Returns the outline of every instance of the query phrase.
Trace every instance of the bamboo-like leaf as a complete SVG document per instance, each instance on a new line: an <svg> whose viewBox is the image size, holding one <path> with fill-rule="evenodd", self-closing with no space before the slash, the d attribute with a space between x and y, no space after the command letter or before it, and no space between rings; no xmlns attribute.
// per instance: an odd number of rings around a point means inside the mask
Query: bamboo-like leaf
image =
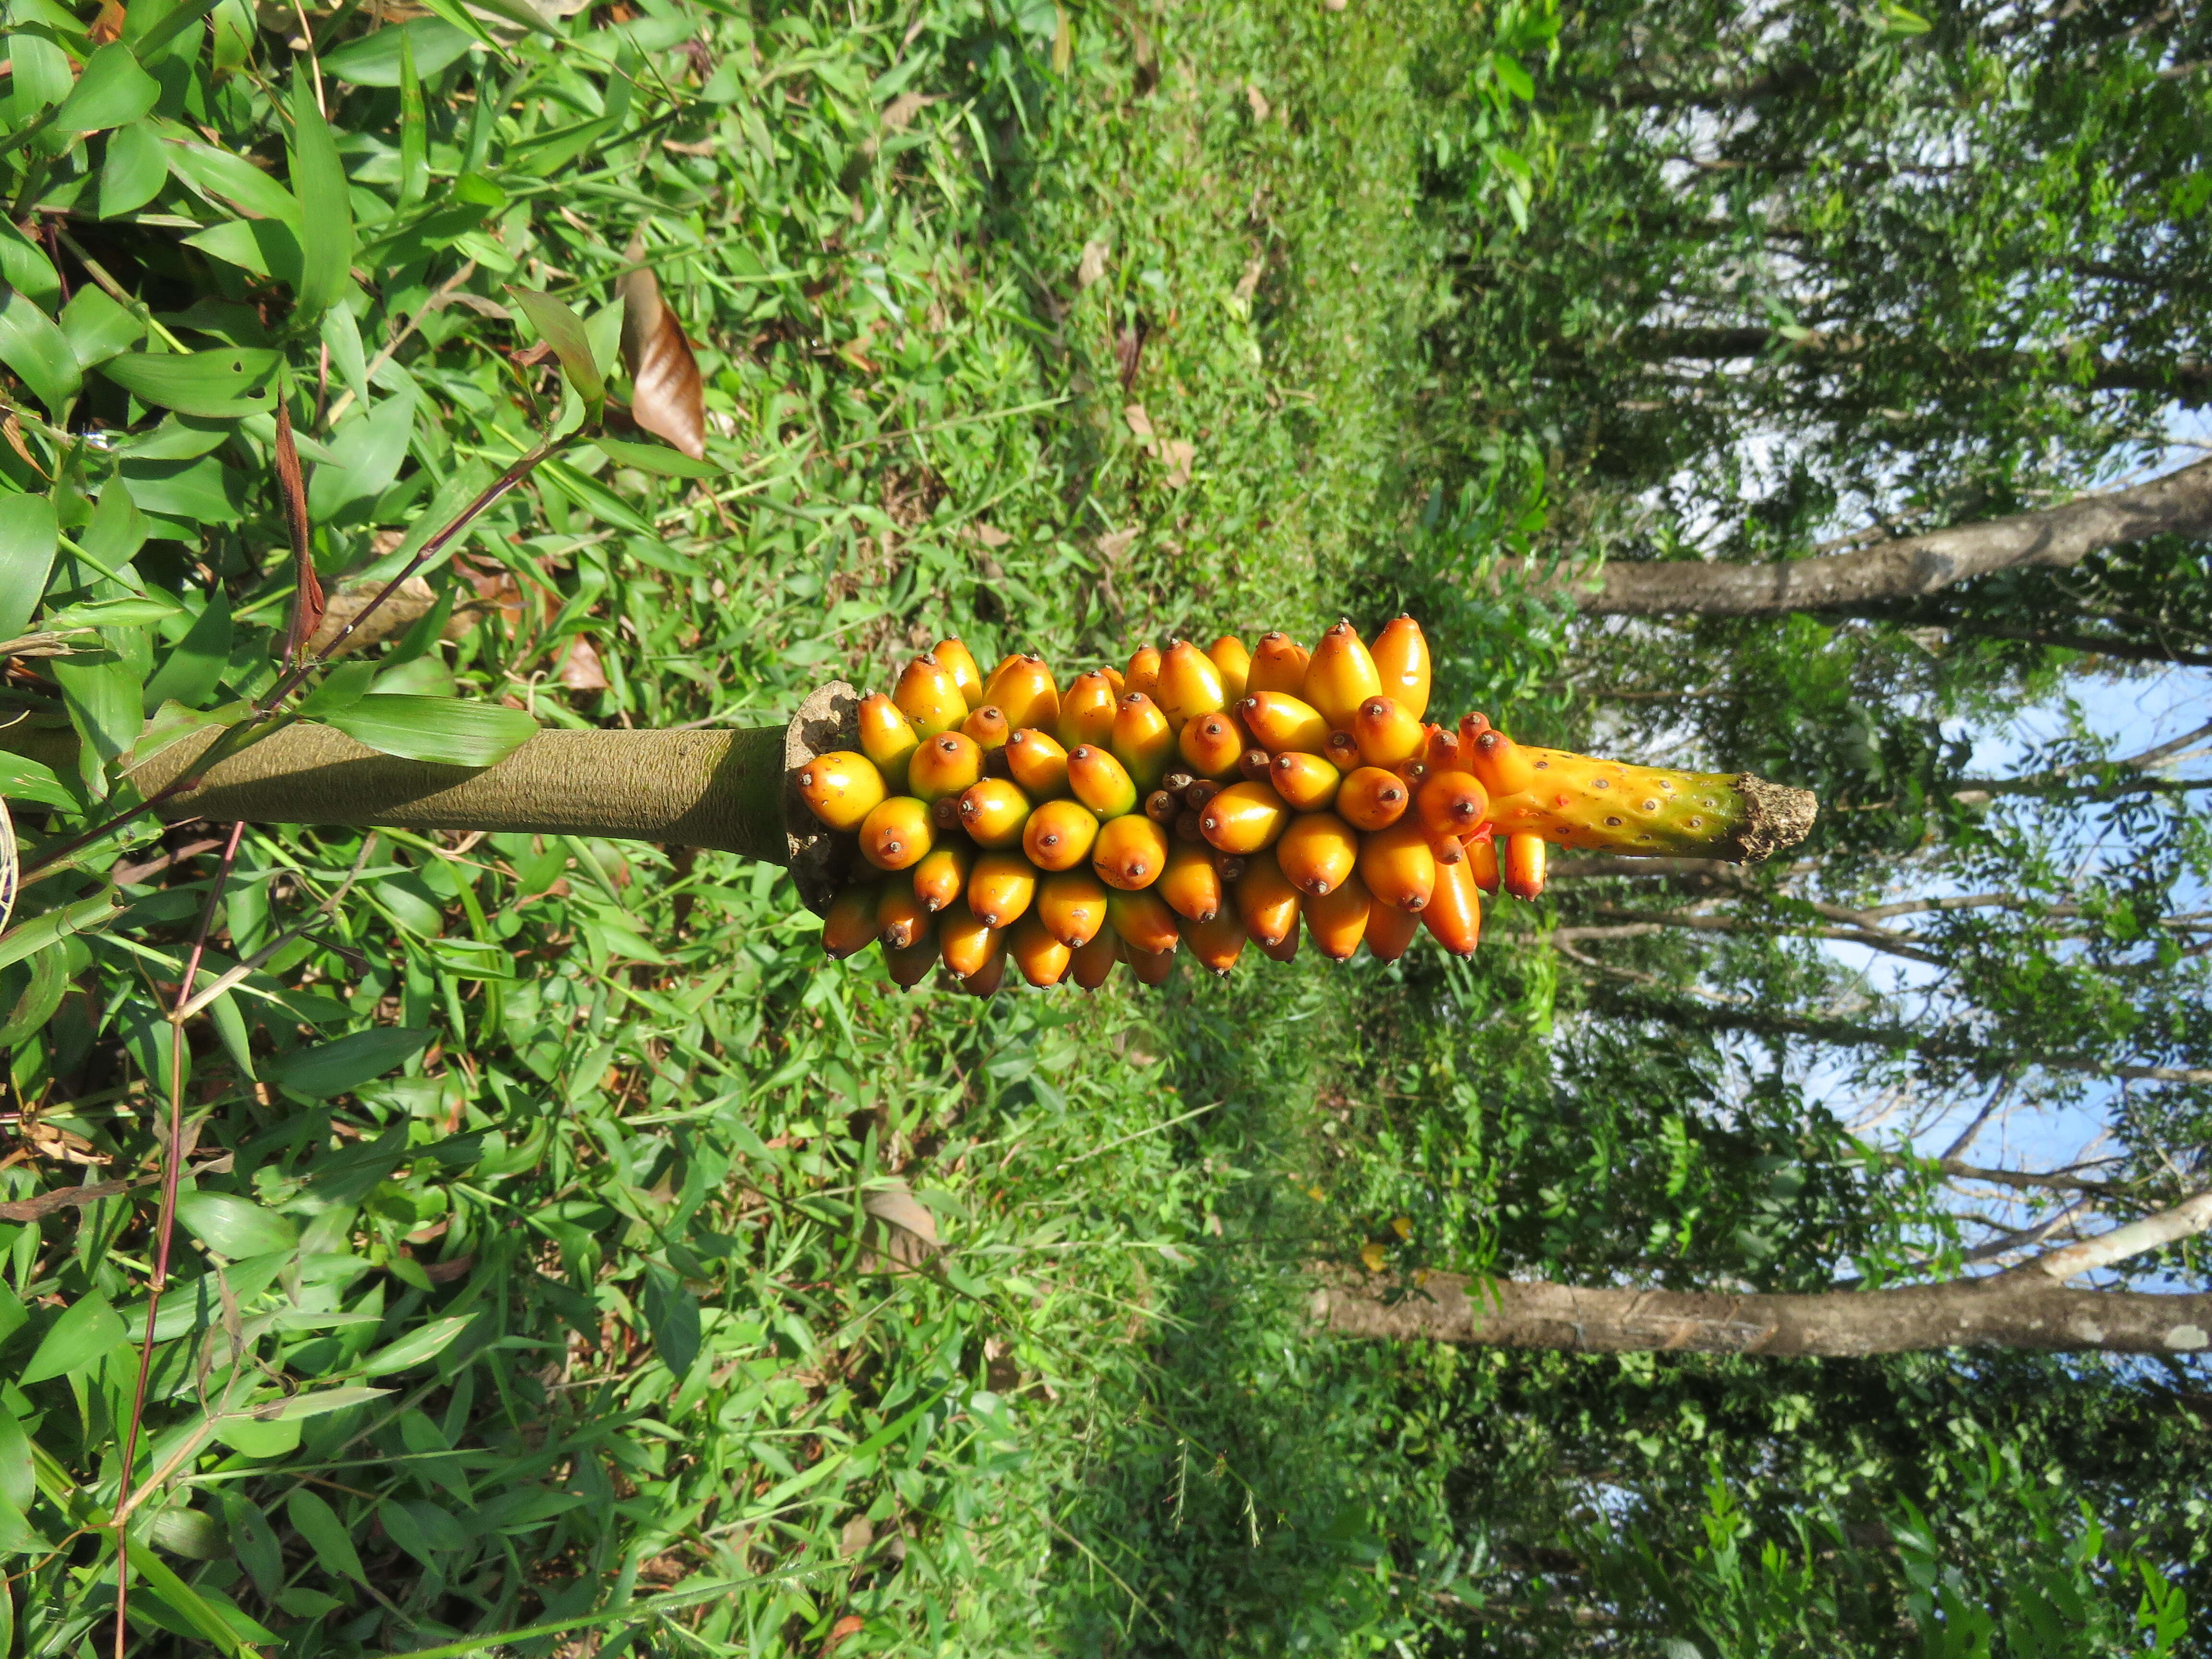
<svg viewBox="0 0 2212 1659"><path fill-rule="evenodd" d="M580 319L564 303L548 294L511 286L507 290L558 358L567 380L594 415L605 398L605 386Z"/></svg>
<svg viewBox="0 0 2212 1659"><path fill-rule="evenodd" d="M526 712L496 704L403 694L368 696L327 717L327 723L371 749L407 758L471 767L495 765L536 732L538 726Z"/></svg>
<svg viewBox="0 0 2212 1659"><path fill-rule="evenodd" d="M349 289L354 235L349 186L332 133L314 98L313 88L302 64L295 63L291 101L294 122L291 178L301 210L300 235L303 258L297 301L301 315L312 320L339 301Z"/></svg>

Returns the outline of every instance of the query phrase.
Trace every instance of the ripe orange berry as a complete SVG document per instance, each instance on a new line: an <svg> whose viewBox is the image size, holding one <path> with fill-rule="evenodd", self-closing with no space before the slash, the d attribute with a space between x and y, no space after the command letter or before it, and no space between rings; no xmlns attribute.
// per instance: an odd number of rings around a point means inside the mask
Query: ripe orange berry
<svg viewBox="0 0 2212 1659"><path fill-rule="evenodd" d="M1412 788L1394 772L1380 768L1362 766L1346 775L1334 803L1334 810L1357 830L1370 832L1388 828L1405 815L1413 796Z"/></svg>
<svg viewBox="0 0 2212 1659"><path fill-rule="evenodd" d="M912 891L924 911L936 914L960 900L965 890L974 860L973 850L955 840L936 846L913 866Z"/></svg>
<svg viewBox="0 0 2212 1659"><path fill-rule="evenodd" d="M1110 927L1131 951L1149 954L1174 950L1179 931L1176 917L1154 893L1148 891L1109 891L1106 911Z"/></svg>
<svg viewBox="0 0 2212 1659"><path fill-rule="evenodd" d="M1264 954L1275 962L1286 963L1295 959L1297 952L1300 932L1295 926L1284 938L1271 943L1254 936L1254 940Z"/></svg>
<svg viewBox="0 0 2212 1659"><path fill-rule="evenodd" d="M1008 957L1005 945L1003 934L993 934L993 950L982 967L960 981L963 990L976 997L987 998L995 994L1002 983Z"/></svg>
<svg viewBox="0 0 2212 1659"><path fill-rule="evenodd" d="M1110 930L1102 930L1091 939L1073 951L1068 976L1085 992L1093 992L1105 982L1119 957L1119 939Z"/></svg>
<svg viewBox="0 0 2212 1659"><path fill-rule="evenodd" d="M1063 799L1048 802L1034 810L1024 829L1022 843L1024 854L1041 871L1055 872L1077 868L1087 862L1099 831L1099 819L1079 801Z"/></svg>
<svg viewBox="0 0 2212 1659"><path fill-rule="evenodd" d="M914 942L902 948L884 944L882 953L889 975L902 990L910 989L926 977L940 959L939 946L933 931L926 930Z"/></svg>
<svg viewBox="0 0 2212 1659"><path fill-rule="evenodd" d="M1519 899L1532 901L1540 896L1546 883L1547 845L1542 836L1533 833L1519 832L1508 835L1501 870L1501 880L1505 892Z"/></svg>
<svg viewBox="0 0 2212 1659"><path fill-rule="evenodd" d="M1108 821L1101 827L1091 851L1091 869L1106 884L1128 892L1145 888L1156 882L1165 866L1169 845L1166 830L1146 815L1130 813Z"/></svg>
<svg viewBox="0 0 2212 1659"><path fill-rule="evenodd" d="M1193 922L1183 930L1183 939L1192 955L1206 968L1218 975L1227 975L1233 968L1249 937L1245 928L1234 915L1224 913L1203 922Z"/></svg>
<svg viewBox="0 0 2212 1659"><path fill-rule="evenodd" d="M1358 863L1359 875L1379 906L1415 913L1426 907L1434 890L1437 866L1426 835L1419 824L1408 821L1367 836L1362 841Z"/></svg>
<svg viewBox="0 0 2212 1659"><path fill-rule="evenodd" d="M1130 969L1133 976L1144 985L1155 988L1164 984L1173 975L1177 961L1176 951L1145 952L1125 948L1122 954Z"/></svg>
<svg viewBox="0 0 2212 1659"><path fill-rule="evenodd" d="M914 723L919 733L924 737L958 727L969 711L969 703L954 679L931 653L926 653L907 664L892 694L892 701Z"/></svg>
<svg viewBox="0 0 2212 1659"><path fill-rule="evenodd" d="M796 781L802 798L817 817L832 830L848 830L856 828L888 794L883 776L866 755L854 751L834 751L815 757L800 769Z"/></svg>
<svg viewBox="0 0 2212 1659"><path fill-rule="evenodd" d="M1504 733L1493 728L1480 732L1474 739L1472 769L1492 798L1527 792L1538 781L1533 762Z"/></svg>
<svg viewBox="0 0 2212 1659"><path fill-rule="evenodd" d="M1262 635L1252 656L1246 684L1246 695L1266 692L1294 695L1301 693L1310 654L1286 635L1278 630Z"/></svg>
<svg viewBox="0 0 2212 1659"><path fill-rule="evenodd" d="M1355 872L1328 891L1309 899L1304 907L1307 927L1317 949L1335 961L1346 961L1357 952L1363 939L1374 907L1371 896Z"/></svg>
<svg viewBox="0 0 2212 1659"><path fill-rule="evenodd" d="M1010 776L1032 800L1043 803L1068 794L1066 750L1053 737L1039 728L1027 727L1015 730L1006 741L1006 758Z"/></svg>
<svg viewBox="0 0 2212 1659"><path fill-rule="evenodd" d="M927 805L913 796L891 797L878 804L863 819L860 827L860 851L868 862L883 871L908 870L927 854L936 842Z"/></svg>
<svg viewBox="0 0 2212 1659"><path fill-rule="evenodd" d="M856 716L860 749L877 767L891 793L906 793L908 760L921 741L921 734L890 697L878 691L860 700Z"/></svg>
<svg viewBox="0 0 2212 1659"><path fill-rule="evenodd" d="M1130 659L1121 685L1121 696L1138 694L1151 697L1157 690L1164 654L1154 646L1148 644L1140 647Z"/></svg>
<svg viewBox="0 0 2212 1659"><path fill-rule="evenodd" d="M1300 893L1284 875L1272 851L1261 851L1246 858L1244 873L1235 884L1234 894L1238 917L1252 938L1264 947L1279 945L1286 937L1294 937L1300 909Z"/></svg>
<svg viewBox="0 0 2212 1659"><path fill-rule="evenodd" d="M1134 781L1111 753L1095 744L1085 744L1069 750L1067 760L1069 786L1075 798L1102 820L1114 818L1133 811L1139 798Z"/></svg>
<svg viewBox="0 0 2212 1659"><path fill-rule="evenodd" d="M1477 885L1483 893L1494 896L1500 890L1500 870L1495 839L1490 836L1468 840L1464 844L1465 853Z"/></svg>
<svg viewBox="0 0 2212 1659"><path fill-rule="evenodd" d="M1019 844L1031 808L1027 797L1007 780L986 777L970 786L958 797L958 818L961 827L981 847L995 849L1014 847Z"/></svg>
<svg viewBox="0 0 2212 1659"><path fill-rule="evenodd" d="M1282 832L1289 816L1286 806L1270 785L1247 781L1230 785L1210 798L1200 811L1200 830L1206 841L1224 853L1239 855L1252 854L1272 844Z"/></svg>
<svg viewBox="0 0 2212 1659"><path fill-rule="evenodd" d="M1389 696L1378 696L1364 701L1356 711L1352 730L1361 757L1369 764L1386 768L1424 752L1429 733L1416 716Z"/></svg>
<svg viewBox="0 0 2212 1659"><path fill-rule="evenodd" d="M1071 947L1052 936L1034 911L1017 922L1012 929L1008 949L1015 964L1030 985L1041 988L1058 983L1066 973L1072 957Z"/></svg>
<svg viewBox="0 0 2212 1659"><path fill-rule="evenodd" d="M1174 640L1163 657L1155 700L1170 723L1176 727L1203 714L1218 712L1228 706L1221 674L1209 656L1188 641Z"/></svg>
<svg viewBox="0 0 2212 1659"><path fill-rule="evenodd" d="M1060 744L1068 750L1082 744L1104 744L1109 738L1121 693L1115 678L1108 672L1094 671L1078 677L1061 702L1059 715L1053 726Z"/></svg>
<svg viewBox="0 0 2212 1659"><path fill-rule="evenodd" d="M1329 734L1329 725L1320 711L1301 699L1285 694L1264 692L1249 694L1238 707L1238 714L1257 744L1273 754L1292 750L1314 754L1322 754Z"/></svg>
<svg viewBox="0 0 2212 1659"><path fill-rule="evenodd" d="M1315 648L1305 672L1300 694L1304 701L1320 711L1331 730L1350 730L1360 704L1382 694L1381 680L1372 657L1348 621L1340 621L1327 631Z"/></svg>
<svg viewBox="0 0 2212 1659"><path fill-rule="evenodd" d="M1141 794L1157 788L1176 750L1175 735L1165 714L1150 696L1131 691L1121 698L1109 742L1110 750L1129 775Z"/></svg>
<svg viewBox="0 0 2212 1659"><path fill-rule="evenodd" d="M883 885L872 880L850 884L834 895L823 928L822 941L825 953L835 960L849 957L878 938L877 908Z"/></svg>
<svg viewBox="0 0 2212 1659"><path fill-rule="evenodd" d="M1297 811L1317 811L1328 809L1339 793L1343 775L1327 758L1296 750L1286 750L1273 757L1268 781L1288 805Z"/></svg>
<svg viewBox="0 0 2212 1659"><path fill-rule="evenodd" d="M1419 914L1424 925L1446 951L1462 957L1472 956L1479 941L1481 921L1480 894L1472 875L1470 861L1464 859L1455 864L1437 866L1437 881L1429 905Z"/></svg>
<svg viewBox="0 0 2212 1659"><path fill-rule="evenodd" d="M1345 822L1332 812L1314 812L1296 816L1284 831L1275 850L1281 873L1305 895L1317 896L1328 894L1352 877L1358 860L1358 837Z"/></svg>
<svg viewBox="0 0 2212 1659"><path fill-rule="evenodd" d="M1382 692L1402 705L1417 720L1425 717L1431 693L1431 659L1425 639L1418 623L1408 615L1401 615L1386 625L1375 639L1370 653L1382 683Z"/></svg>
<svg viewBox="0 0 2212 1659"><path fill-rule="evenodd" d="M1003 947L1003 933L986 927L963 900L947 909L938 920L938 934L945 963L957 977L967 978L980 971L994 954Z"/></svg>
<svg viewBox="0 0 2212 1659"><path fill-rule="evenodd" d="M994 704L984 704L971 711L959 730L987 750L1004 746L1008 740L1012 729L1003 711Z"/></svg>
<svg viewBox="0 0 2212 1659"><path fill-rule="evenodd" d="M1225 711L1201 715L1185 723L1178 734L1177 745L1180 757L1195 775L1223 782L1237 775L1239 757L1250 744L1236 714Z"/></svg>
<svg viewBox="0 0 2212 1659"><path fill-rule="evenodd" d="M1221 912L1226 901L1225 890L1212 849L1203 845L1178 841L1170 848L1166 866L1158 882L1158 896L1176 913L1194 921L1207 921Z"/></svg>
<svg viewBox="0 0 2212 1659"><path fill-rule="evenodd" d="M927 803L960 794L983 776L984 751L975 739L959 731L946 731L932 736L923 741L909 759L909 793Z"/></svg>
<svg viewBox="0 0 2212 1659"><path fill-rule="evenodd" d="M986 684L983 701L1001 709L1010 730L1030 727L1050 730L1057 724L1061 703L1054 678L1042 657L1031 653L1010 657L999 665Z"/></svg>
<svg viewBox="0 0 2212 1659"><path fill-rule="evenodd" d="M990 852L979 855L970 875L968 891L968 905L985 927L1004 930L1022 917L1031 907L1038 879L1038 871L1019 853Z"/></svg>
<svg viewBox="0 0 2212 1659"><path fill-rule="evenodd" d="M1376 902L1370 910L1364 939L1369 950L1377 959L1389 963L1401 957L1423 927L1420 913Z"/></svg>
<svg viewBox="0 0 2212 1659"><path fill-rule="evenodd" d="M1416 802L1419 820L1432 836L1462 837L1478 830L1488 816L1490 798L1482 783L1472 774L1455 770L1433 773L1422 783Z"/></svg>
<svg viewBox="0 0 2212 1659"><path fill-rule="evenodd" d="M983 679L975 660L963 642L956 637L939 641L931 653L960 690L969 708L972 709L987 701L983 696Z"/></svg>
<svg viewBox="0 0 2212 1659"><path fill-rule="evenodd" d="M1040 884L1032 915L1040 921L1048 934L1072 950L1094 938L1107 919L1107 889L1088 872L1073 871L1048 874Z"/></svg>
<svg viewBox="0 0 2212 1659"><path fill-rule="evenodd" d="M1223 708L1231 707L1247 695L1252 657L1239 637L1232 634L1218 636L1207 648L1206 654L1214 665L1220 678L1224 698Z"/></svg>

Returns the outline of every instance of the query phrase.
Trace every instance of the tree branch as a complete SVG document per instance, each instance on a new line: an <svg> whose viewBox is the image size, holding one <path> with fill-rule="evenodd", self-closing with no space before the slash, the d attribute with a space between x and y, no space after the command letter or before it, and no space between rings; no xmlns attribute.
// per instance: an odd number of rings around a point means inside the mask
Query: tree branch
<svg viewBox="0 0 2212 1659"><path fill-rule="evenodd" d="M2008 1277L2033 1277L2056 1283L2091 1273L2164 1248L2212 1229L2212 1190L2195 1194L2173 1208L2121 1225L2095 1237L2052 1250L2015 1269Z"/></svg>

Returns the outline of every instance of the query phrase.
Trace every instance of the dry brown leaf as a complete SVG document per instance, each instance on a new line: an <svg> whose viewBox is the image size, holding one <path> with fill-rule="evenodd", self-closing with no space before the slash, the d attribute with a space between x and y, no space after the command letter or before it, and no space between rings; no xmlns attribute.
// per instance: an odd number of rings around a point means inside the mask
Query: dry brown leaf
<svg viewBox="0 0 2212 1659"><path fill-rule="evenodd" d="M870 1231L891 1261L906 1267L919 1267L941 1249L933 1214L913 1196L904 1182L891 1177L863 1194L862 1208L876 1224Z"/></svg>
<svg viewBox="0 0 2212 1659"><path fill-rule="evenodd" d="M276 402L276 435L274 462L280 489L280 499L292 546L295 585L286 640L284 660L289 667L301 661L320 628L325 611L325 598L313 560L306 486L295 441L286 399L280 396Z"/></svg>
<svg viewBox="0 0 2212 1659"><path fill-rule="evenodd" d="M864 1512L853 1516L843 1524L840 1533L839 1554L845 1559L859 1555L872 1546L874 1537L872 1524Z"/></svg>
<svg viewBox="0 0 2212 1659"><path fill-rule="evenodd" d="M1244 90L1255 122L1265 122L1271 113L1271 106L1268 100L1255 83L1248 82Z"/></svg>
<svg viewBox="0 0 2212 1659"><path fill-rule="evenodd" d="M419 576L408 578L346 640L340 655L362 649L408 629L434 606L436 596L428 581ZM346 585L327 596L321 623L306 644L311 656L328 646L343 629L356 620L384 585L380 580Z"/></svg>
<svg viewBox="0 0 2212 1659"><path fill-rule="evenodd" d="M978 522L974 526L974 535L984 546L994 549L1009 544L1014 539L1011 534L987 523Z"/></svg>
<svg viewBox="0 0 2212 1659"><path fill-rule="evenodd" d="M884 109L882 118L884 127L892 131L902 131L910 125L916 115L937 99L915 92L908 92L900 95Z"/></svg>
<svg viewBox="0 0 2212 1659"><path fill-rule="evenodd" d="M652 270L641 267L627 273L617 285L623 307L621 350L632 382L630 413L636 424L695 459L703 459L705 423L702 381L692 348L674 313L662 301L657 281ZM633 261L640 256L637 243L625 255Z"/></svg>
<svg viewBox="0 0 2212 1659"><path fill-rule="evenodd" d="M1117 563L1133 544L1140 533L1139 527L1132 526L1100 536L1096 541L1096 547L1103 561L1109 564Z"/></svg>
<svg viewBox="0 0 2212 1659"><path fill-rule="evenodd" d="M1165 482L1169 488L1180 489L1187 484L1190 478L1195 454L1194 446L1191 441L1177 439L1164 441L1161 447L1161 459L1168 464L1170 469Z"/></svg>
<svg viewBox="0 0 2212 1659"><path fill-rule="evenodd" d="M95 47L108 45L120 39L125 28L126 19L125 8L120 0L105 0L88 33L88 42Z"/></svg>
<svg viewBox="0 0 2212 1659"><path fill-rule="evenodd" d="M556 672L559 684L571 690L593 691L607 690L608 683L599 653L587 638L580 635L573 640L561 659Z"/></svg>
<svg viewBox="0 0 2212 1659"><path fill-rule="evenodd" d="M866 1626L866 1620L860 1615L848 1613L840 1618L833 1626L822 1651L826 1656L832 1653L846 1640L862 1631Z"/></svg>
<svg viewBox="0 0 2212 1659"><path fill-rule="evenodd" d="M1108 243L1091 240L1085 244L1079 258L1076 278L1079 289L1086 289L1102 278L1111 251Z"/></svg>
<svg viewBox="0 0 2212 1659"><path fill-rule="evenodd" d="M1116 338L1115 349L1119 382L1125 393L1131 388L1138 374L1148 330L1139 322L1122 329Z"/></svg>
<svg viewBox="0 0 2212 1659"><path fill-rule="evenodd" d="M1152 441L1156 434L1148 414L1142 404L1132 403L1125 407L1123 412L1125 420L1133 435L1146 442Z"/></svg>

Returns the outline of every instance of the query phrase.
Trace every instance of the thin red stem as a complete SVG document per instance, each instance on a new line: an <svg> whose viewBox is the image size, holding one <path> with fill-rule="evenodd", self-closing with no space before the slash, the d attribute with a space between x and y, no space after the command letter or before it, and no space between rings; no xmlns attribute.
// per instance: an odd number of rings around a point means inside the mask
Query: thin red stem
<svg viewBox="0 0 2212 1659"><path fill-rule="evenodd" d="M234 823L207 895L172 1018L171 1071L167 1127L155 1252L131 1412L126 1425L114 1527L117 1534L117 1599L113 1637L113 1659L125 1659L130 1572L126 1528L138 1495L134 1490L135 1457L149 1387L159 1305L167 1281L182 1164L183 1075L185 1054L183 1013L191 997L216 911L234 865L246 824Z"/></svg>

